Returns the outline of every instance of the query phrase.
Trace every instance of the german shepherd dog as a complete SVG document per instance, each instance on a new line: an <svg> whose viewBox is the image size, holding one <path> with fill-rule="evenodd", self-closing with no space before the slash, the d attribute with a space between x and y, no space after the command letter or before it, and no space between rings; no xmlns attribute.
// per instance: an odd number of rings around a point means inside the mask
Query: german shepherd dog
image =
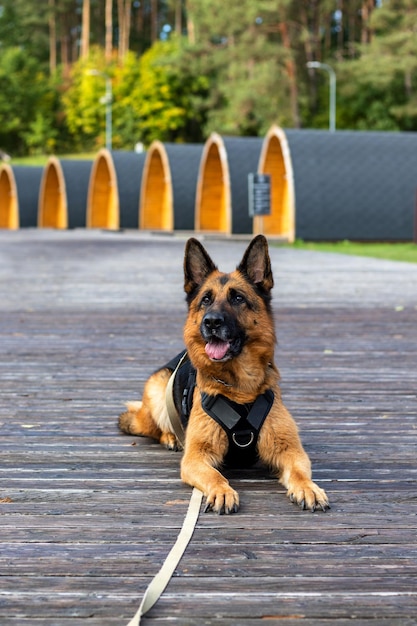
<svg viewBox="0 0 417 626"><path fill-rule="evenodd" d="M184 329L184 338L190 369L195 375L195 385L191 391L192 402L187 419L184 448L181 464L181 477L184 482L201 490L206 497L206 509L228 514L238 512L239 496L220 471L234 442L240 454L255 443L256 458L275 472L290 499L304 509L330 509L326 492L312 481L310 461L302 446L294 420L282 403L279 385L279 372L274 362L275 332L270 300L273 281L267 241L263 235L258 235L251 241L237 269L230 273L220 272L200 242L194 238L187 240L184 263L184 287L189 310ZM166 388L174 367L171 363L152 374L145 385L142 402L127 403L127 411L119 417L119 426L124 433L152 437L170 449L182 449L169 420L165 398ZM181 397L174 385L175 406L181 414ZM233 430L237 422L241 423L240 431Z"/></svg>

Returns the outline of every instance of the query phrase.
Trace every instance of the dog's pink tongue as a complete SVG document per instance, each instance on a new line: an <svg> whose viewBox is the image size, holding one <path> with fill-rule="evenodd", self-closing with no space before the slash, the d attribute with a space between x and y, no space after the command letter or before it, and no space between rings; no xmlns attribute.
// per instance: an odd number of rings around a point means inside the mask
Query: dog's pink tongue
<svg viewBox="0 0 417 626"><path fill-rule="evenodd" d="M230 344L227 342L220 341L218 342L207 343L205 347L206 354L212 359L217 360L221 360L226 354L229 348Z"/></svg>

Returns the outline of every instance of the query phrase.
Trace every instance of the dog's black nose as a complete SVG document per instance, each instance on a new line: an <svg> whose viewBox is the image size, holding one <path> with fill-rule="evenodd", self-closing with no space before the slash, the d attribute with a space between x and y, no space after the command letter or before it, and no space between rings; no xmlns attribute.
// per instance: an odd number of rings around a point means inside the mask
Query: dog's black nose
<svg viewBox="0 0 417 626"><path fill-rule="evenodd" d="M218 330L223 325L225 320L223 315L218 312L210 312L205 315L203 319L203 324L206 329L211 332Z"/></svg>

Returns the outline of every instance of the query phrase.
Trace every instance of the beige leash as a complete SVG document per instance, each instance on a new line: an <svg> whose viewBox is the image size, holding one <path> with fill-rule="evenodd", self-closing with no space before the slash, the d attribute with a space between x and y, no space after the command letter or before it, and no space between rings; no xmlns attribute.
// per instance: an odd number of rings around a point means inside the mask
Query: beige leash
<svg viewBox="0 0 417 626"><path fill-rule="evenodd" d="M157 601L167 586L171 577L183 555L194 531L198 519L203 493L196 488L193 488L188 510L181 530L174 545L166 558L164 563L159 571L148 586L145 592L138 610L127 626L139 626L141 617L151 609Z"/></svg>
<svg viewBox="0 0 417 626"><path fill-rule="evenodd" d="M173 394L173 387L176 375L179 369L188 358L188 354L186 351L178 363L169 380L166 389L166 395L165 397L167 410L171 425L178 441L184 446L185 434L181 420L174 403Z"/></svg>
<svg viewBox="0 0 417 626"><path fill-rule="evenodd" d="M154 605L159 599L169 582L190 541L198 519L203 495L201 491L194 487L192 493L187 512L182 528L173 547L167 556L164 563L147 588L144 594L138 610L127 626L139 626L142 616L146 614ZM184 445L184 432L180 418L175 408L173 400L173 383L178 369L188 357L186 352L171 377L168 383L166 391L166 399L169 416L176 436L180 443Z"/></svg>

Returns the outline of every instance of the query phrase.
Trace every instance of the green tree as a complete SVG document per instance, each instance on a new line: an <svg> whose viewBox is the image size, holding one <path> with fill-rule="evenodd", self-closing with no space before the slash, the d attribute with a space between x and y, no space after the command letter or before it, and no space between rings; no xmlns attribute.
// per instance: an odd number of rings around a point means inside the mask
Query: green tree
<svg viewBox="0 0 417 626"><path fill-rule="evenodd" d="M19 47L26 52L26 54L44 63L48 62L49 51L48 16L48 0L39 0L35 3L24 0L2 0L0 7L0 50L4 51L8 48Z"/></svg>
<svg viewBox="0 0 417 626"><path fill-rule="evenodd" d="M37 60L33 58L20 48L7 48L4 52L0 52L0 145L13 155L22 154L28 151L26 143L30 137L30 148L35 150L52 151L55 146L56 134L55 125L57 109L57 92L53 89L50 79L45 73Z"/></svg>
<svg viewBox="0 0 417 626"><path fill-rule="evenodd" d="M232 0L225 5L222 0L198 0L187 3L196 44L209 60L209 73L211 77L210 110L205 128L205 134L212 130L230 134L257 134L264 131L272 122L291 124L290 82L286 65L289 57L279 35L278 27L279 19L276 2L265 0L254 2L250 0Z"/></svg>
<svg viewBox="0 0 417 626"><path fill-rule="evenodd" d="M123 147L132 149L135 143L141 141L139 106L138 98L140 94L141 77L140 72L140 65L139 61L134 53L130 52L125 56L123 65L116 69L113 85L113 145L117 148Z"/></svg>
<svg viewBox="0 0 417 626"><path fill-rule="evenodd" d="M113 89L113 144L115 148L131 148L138 140L148 144L155 138L167 141L202 141L212 129L225 134L250 135L263 134L273 122L286 127L311 125L326 128L328 123L328 76L322 72L308 72L305 65L310 60L330 63L337 71L337 128L417 130L417 0L385 0L377 6L375 0L352 0L348 2L297 0L167 0L144 0L140 2L101 0L0 0L0 143L13 154L36 150L94 149L105 143L105 107L101 100L105 93L104 75L90 75L92 69L111 77ZM90 5L90 52L84 60L78 60L82 5ZM117 58L121 21L124 25L123 53ZM138 58L131 49L143 52ZM129 39L131 51L125 51ZM48 80L48 59L51 76Z"/></svg>
<svg viewBox="0 0 417 626"><path fill-rule="evenodd" d="M105 124L105 107L100 101L105 95L105 76L113 74L113 68L106 65L104 57L104 49L93 46L87 59L80 59L73 64L70 76L70 83L62 96L63 109L66 117L66 123L73 139L75 148L80 150L96 149L104 144Z"/></svg>
<svg viewBox="0 0 417 626"><path fill-rule="evenodd" d="M417 130L417 42L415 34L417 30L417 0L391 0L373 11L371 22L373 36L370 44L359 48L360 58L349 63L342 63L338 66L340 105L340 121L343 126L360 129L397 130Z"/></svg>
<svg viewBox="0 0 417 626"><path fill-rule="evenodd" d="M170 40L156 42L138 61L131 53L125 60L124 66L115 71L114 91L115 99L113 110L116 141L126 145L141 141L148 145L154 139L165 141L202 141L201 129L204 125L206 111L204 103L208 93L209 81L207 77L194 71L197 64L191 64L187 47L182 39L174 36Z"/></svg>

